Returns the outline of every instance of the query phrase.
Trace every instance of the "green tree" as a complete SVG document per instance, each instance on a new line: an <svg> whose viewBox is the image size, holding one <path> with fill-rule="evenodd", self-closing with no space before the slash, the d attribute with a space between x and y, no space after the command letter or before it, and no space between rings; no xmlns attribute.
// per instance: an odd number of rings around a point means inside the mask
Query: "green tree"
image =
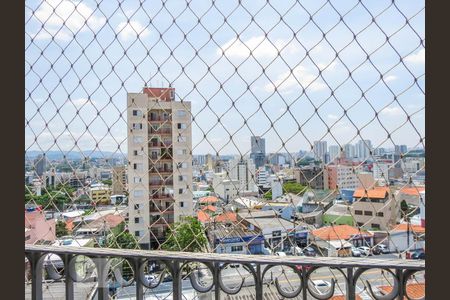
<svg viewBox="0 0 450 300"><path fill-rule="evenodd" d="M68 235L68 230L67 230L65 222L61 221L58 220L55 227L56 229L55 228L56 233L56 237L60 237Z"/></svg>
<svg viewBox="0 0 450 300"><path fill-rule="evenodd" d="M193 217L187 217L181 222L176 223L170 227L167 234L165 243L161 246L163 250L174 251L197 252L203 252L206 248L208 242L206 237L204 231L203 227L200 221Z"/></svg>
<svg viewBox="0 0 450 300"><path fill-rule="evenodd" d="M111 186L112 184L112 180L108 179L106 180L102 180L102 182L103 184Z"/></svg>
<svg viewBox="0 0 450 300"><path fill-rule="evenodd" d="M135 249L139 248L137 242L136 238L125 229L125 222L124 221L110 231L112 232L108 235L107 239L107 243L106 243L108 248L129 249Z"/></svg>
<svg viewBox="0 0 450 300"><path fill-rule="evenodd" d="M400 204L400 206L401 214L406 221L410 220L409 219L409 207L405 200L402 200Z"/></svg>

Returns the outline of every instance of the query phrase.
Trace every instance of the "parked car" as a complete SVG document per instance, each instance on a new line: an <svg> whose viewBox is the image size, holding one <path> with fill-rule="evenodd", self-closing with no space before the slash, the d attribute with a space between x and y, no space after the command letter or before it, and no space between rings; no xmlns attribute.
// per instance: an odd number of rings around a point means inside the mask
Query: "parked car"
<svg viewBox="0 0 450 300"><path fill-rule="evenodd" d="M302 256L304 255L302 249L300 247L296 246L292 247L291 246L290 253L291 255L295 255Z"/></svg>
<svg viewBox="0 0 450 300"><path fill-rule="evenodd" d="M157 278L156 276L149 274L144 275L145 278L148 282L148 284L153 284L157 282Z"/></svg>
<svg viewBox="0 0 450 300"><path fill-rule="evenodd" d="M316 256L316 251L311 247L306 247L302 250L305 256Z"/></svg>
<svg viewBox="0 0 450 300"><path fill-rule="evenodd" d="M370 248L366 246L362 246L357 248L361 253L362 256L371 256L372 254L372 252Z"/></svg>
<svg viewBox="0 0 450 300"><path fill-rule="evenodd" d="M331 285L329 282L322 280L311 280L312 285L317 291L321 293L325 293L328 292L331 287Z"/></svg>
<svg viewBox="0 0 450 300"><path fill-rule="evenodd" d="M287 256L285 252L279 251L281 252L277 252L276 255L279 256L283 256L281 257Z"/></svg>
<svg viewBox="0 0 450 300"><path fill-rule="evenodd" d="M361 251L357 248L356 247L352 247L351 250L352 256L355 257L360 257L362 255Z"/></svg>
<svg viewBox="0 0 450 300"><path fill-rule="evenodd" d="M373 254L377 255L380 254L385 254L389 253L389 250L386 245L382 244L379 244L375 246L373 250Z"/></svg>
<svg viewBox="0 0 450 300"><path fill-rule="evenodd" d="M423 251L418 251L414 252L411 256L411 259L425 259L425 252Z"/></svg>

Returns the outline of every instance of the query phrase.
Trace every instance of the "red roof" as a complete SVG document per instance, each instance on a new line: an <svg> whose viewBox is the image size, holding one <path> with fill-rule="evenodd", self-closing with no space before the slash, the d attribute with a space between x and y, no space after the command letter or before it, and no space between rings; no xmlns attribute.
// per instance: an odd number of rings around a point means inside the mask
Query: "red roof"
<svg viewBox="0 0 450 300"><path fill-rule="evenodd" d="M231 222L237 222L237 214L233 212L226 212L219 215L214 218L216 222L222 222L220 223Z"/></svg>
<svg viewBox="0 0 450 300"><path fill-rule="evenodd" d="M404 187L399 191L403 194L414 196L420 196L420 192L425 191L425 187Z"/></svg>
<svg viewBox="0 0 450 300"><path fill-rule="evenodd" d="M199 202L202 203L214 203L218 202L218 198L214 196L206 196L208 197L203 197L199 199Z"/></svg>
<svg viewBox="0 0 450 300"><path fill-rule="evenodd" d="M386 198L389 192L389 188L387 187L375 187L366 191L364 188L360 188L356 189L353 195L354 198L367 198L378 199L382 199Z"/></svg>
<svg viewBox="0 0 450 300"><path fill-rule="evenodd" d="M425 284L423 283L412 283L406 285L406 292L408 296L412 299L419 299L424 297L425 295ZM387 295L388 294L392 291L393 287L391 286L379 286L378 288L382 293ZM405 295L403 298L405 300L409 299Z"/></svg>
<svg viewBox="0 0 450 300"><path fill-rule="evenodd" d="M409 224L409 230L418 233L425 233L425 228L419 225ZM407 223L403 223L398 225L390 232L395 232L393 231L400 232L404 232L408 231L408 225Z"/></svg>
<svg viewBox="0 0 450 300"><path fill-rule="evenodd" d="M211 205L208 205L202 208L203 211L207 211L208 210L212 212L216 212L217 210L217 208L216 207Z"/></svg>
<svg viewBox="0 0 450 300"><path fill-rule="evenodd" d="M352 236L362 234L372 236L369 232L347 225L338 225L334 226L329 226L320 228L312 231L312 235L323 240L328 240L326 241L335 240L348 240L352 238Z"/></svg>
<svg viewBox="0 0 450 300"><path fill-rule="evenodd" d="M211 221L211 218L206 212L202 211L198 211L197 216L198 220L203 223Z"/></svg>

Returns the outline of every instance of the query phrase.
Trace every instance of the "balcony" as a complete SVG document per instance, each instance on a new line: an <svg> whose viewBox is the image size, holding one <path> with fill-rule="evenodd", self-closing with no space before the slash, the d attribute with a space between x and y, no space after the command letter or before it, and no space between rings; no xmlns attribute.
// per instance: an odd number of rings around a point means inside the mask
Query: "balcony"
<svg viewBox="0 0 450 300"><path fill-rule="evenodd" d="M166 186L173 185L173 181L172 179L169 179L165 180L154 180L149 182L149 185L153 187L158 186L164 186L162 185Z"/></svg>
<svg viewBox="0 0 450 300"><path fill-rule="evenodd" d="M150 134L159 135L171 135L172 133L172 129L170 128L160 128L158 129L150 128L149 132Z"/></svg>
<svg viewBox="0 0 450 300"><path fill-rule="evenodd" d="M173 173L173 168L154 168L154 167L150 169L149 172L150 173L156 174L161 173Z"/></svg>
<svg viewBox="0 0 450 300"><path fill-rule="evenodd" d="M188 295L196 295L201 299L212 299L248 299L275 299L304 297L301 299L328 299L335 295L342 295L347 299L361 299L358 295L357 284L365 275L377 269L383 270L390 278L392 283L383 296L377 293L377 286L368 283L367 292L375 299L404 299L412 286L409 280L426 267L424 261L394 259L390 260L316 257L297 257L293 256L283 257L273 256L205 253L201 255L185 252L152 251L121 249L55 246L25 245L25 255L30 263L31 285L27 287L32 299L43 299L43 269L56 284L62 285L66 299L74 299L75 289L81 282L91 282L93 286L91 296L100 299L109 299L111 284L115 282L130 298L141 299L148 297L147 293L156 294L167 288L173 299L182 299ZM321 293L315 289L311 274L326 267L341 274L338 279L332 280L327 293ZM298 287L282 288L278 279L273 280L269 275L272 269L283 267L294 270L293 275L300 283ZM111 260L125 259L131 263L132 273L130 278L125 280L120 269L111 265ZM230 278L226 272L229 266L238 264L251 275L245 278ZM149 281L144 270L150 261L166 267L151 272L158 280ZM57 254L64 271L59 272L51 265L44 262L48 254ZM79 276L76 267L75 258L84 256L90 259L84 261L85 276ZM232 287L228 284L229 280L235 283ZM171 280L163 280L168 275ZM338 287L345 286L344 291Z"/></svg>

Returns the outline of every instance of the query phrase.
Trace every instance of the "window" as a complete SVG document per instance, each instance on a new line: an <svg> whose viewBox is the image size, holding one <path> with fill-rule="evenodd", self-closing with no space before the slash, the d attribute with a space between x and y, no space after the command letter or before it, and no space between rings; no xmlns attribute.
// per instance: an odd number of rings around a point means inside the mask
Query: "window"
<svg viewBox="0 0 450 300"><path fill-rule="evenodd" d="M171 203L169 202L165 202L166 209L167 207L168 209L171 205Z"/></svg>
<svg viewBox="0 0 450 300"><path fill-rule="evenodd" d="M188 139L184 136L178 136L177 139L178 142L186 142L187 140Z"/></svg>
<svg viewBox="0 0 450 300"><path fill-rule="evenodd" d="M372 228L376 229L380 229L380 225L376 223L372 223L371 226Z"/></svg>
<svg viewBox="0 0 450 300"><path fill-rule="evenodd" d="M232 246L231 249L232 252L236 252L241 251L243 250L243 246Z"/></svg>
<svg viewBox="0 0 450 300"><path fill-rule="evenodd" d="M180 203L180 207L184 207L184 202L181 201Z"/></svg>
<svg viewBox="0 0 450 300"><path fill-rule="evenodd" d="M178 178L179 181L186 181L187 180L187 176L185 175L179 175Z"/></svg>
<svg viewBox="0 0 450 300"><path fill-rule="evenodd" d="M183 194L184 191L181 187L178 192L179 194Z"/></svg>
<svg viewBox="0 0 450 300"><path fill-rule="evenodd" d="M135 235L136 237L140 237L140 231L135 231Z"/></svg>
<svg viewBox="0 0 450 300"><path fill-rule="evenodd" d="M180 155L186 155L187 153L187 149L177 149L177 154Z"/></svg>
<svg viewBox="0 0 450 300"><path fill-rule="evenodd" d="M383 217L384 216L383 212L377 212L376 215L378 217Z"/></svg>
<svg viewBox="0 0 450 300"><path fill-rule="evenodd" d="M140 177L134 177L134 183L141 183L142 182L142 178Z"/></svg>
<svg viewBox="0 0 450 300"><path fill-rule="evenodd" d="M135 217L134 219L134 223L137 224L141 223L140 222L140 218L139 217Z"/></svg>
<svg viewBox="0 0 450 300"><path fill-rule="evenodd" d="M175 98L174 90L170 90L170 99L172 100L176 99Z"/></svg>
<svg viewBox="0 0 450 300"><path fill-rule="evenodd" d="M358 222L357 221L357 226L360 227L364 226L364 223Z"/></svg>
<svg viewBox="0 0 450 300"><path fill-rule="evenodd" d="M177 112L177 116L180 117L184 117L188 114L187 113L185 110L178 110Z"/></svg>
<svg viewBox="0 0 450 300"><path fill-rule="evenodd" d="M143 126L143 124L141 123L133 123L132 125L132 129L135 130L142 130Z"/></svg>
<svg viewBox="0 0 450 300"><path fill-rule="evenodd" d="M138 155L138 150L133 150L133 155L136 156Z"/></svg>
<svg viewBox="0 0 450 300"><path fill-rule="evenodd" d="M144 143L143 142L143 137L141 136L133 136L133 143L138 144Z"/></svg>
<svg viewBox="0 0 450 300"><path fill-rule="evenodd" d="M136 210L140 209L140 204L134 204L134 209Z"/></svg>
<svg viewBox="0 0 450 300"><path fill-rule="evenodd" d="M360 210L356 210L354 211L355 215L362 215L363 212Z"/></svg>
<svg viewBox="0 0 450 300"><path fill-rule="evenodd" d="M367 216L372 216L373 215L372 211L364 211L364 215Z"/></svg>
<svg viewBox="0 0 450 300"><path fill-rule="evenodd" d="M143 169L143 164L141 163L134 163L133 165L133 169L135 170L142 171Z"/></svg>
<svg viewBox="0 0 450 300"><path fill-rule="evenodd" d="M181 163L177 163L177 167L178 169L183 168L187 168L187 163L185 162Z"/></svg>
<svg viewBox="0 0 450 300"><path fill-rule="evenodd" d="M144 191L142 190L135 190L133 193L134 197L142 197L144 195Z"/></svg>
<svg viewBox="0 0 450 300"><path fill-rule="evenodd" d="M177 128L180 129L186 129L186 127L187 127L185 123L177 123Z"/></svg>
<svg viewBox="0 0 450 300"><path fill-rule="evenodd" d="M133 110L132 113L133 116L136 116L141 117L143 115L142 111L138 110Z"/></svg>

